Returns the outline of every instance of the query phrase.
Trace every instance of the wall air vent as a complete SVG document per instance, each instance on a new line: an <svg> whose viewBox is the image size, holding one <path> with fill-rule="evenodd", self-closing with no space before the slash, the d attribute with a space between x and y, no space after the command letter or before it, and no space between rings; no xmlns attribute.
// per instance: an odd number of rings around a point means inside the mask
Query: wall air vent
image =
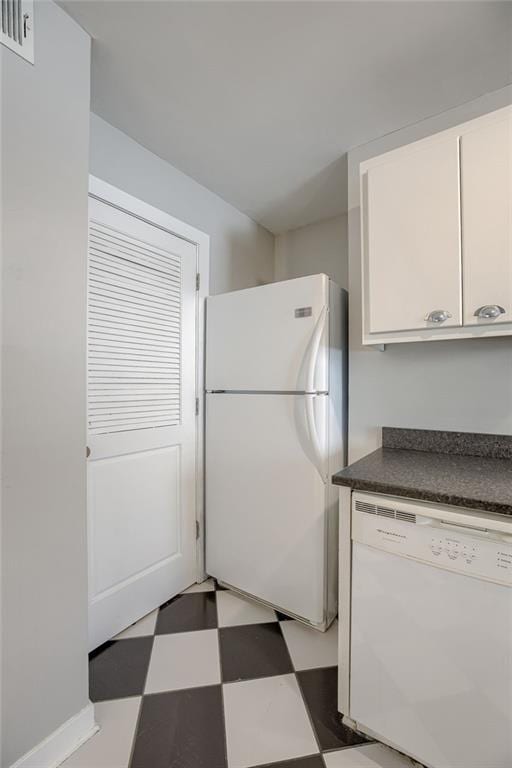
<svg viewBox="0 0 512 768"><path fill-rule="evenodd" d="M390 507L386 507L357 500L355 502L355 508L357 511L393 519L404 522L416 523L416 515L412 513L400 511Z"/></svg>
<svg viewBox="0 0 512 768"><path fill-rule="evenodd" d="M32 64L34 63L34 42L33 38L34 8L34 0L0 0L1 6L1 33L0 42L11 50L15 52Z"/></svg>

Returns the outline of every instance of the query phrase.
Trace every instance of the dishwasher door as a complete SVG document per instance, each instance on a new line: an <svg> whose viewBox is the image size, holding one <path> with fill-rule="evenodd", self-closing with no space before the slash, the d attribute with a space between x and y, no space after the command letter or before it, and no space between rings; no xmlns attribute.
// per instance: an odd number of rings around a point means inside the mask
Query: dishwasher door
<svg viewBox="0 0 512 768"><path fill-rule="evenodd" d="M366 730L432 768L512 768L512 544L495 532L472 536L440 521L417 517L414 522L385 519L354 512L351 643L350 717Z"/></svg>

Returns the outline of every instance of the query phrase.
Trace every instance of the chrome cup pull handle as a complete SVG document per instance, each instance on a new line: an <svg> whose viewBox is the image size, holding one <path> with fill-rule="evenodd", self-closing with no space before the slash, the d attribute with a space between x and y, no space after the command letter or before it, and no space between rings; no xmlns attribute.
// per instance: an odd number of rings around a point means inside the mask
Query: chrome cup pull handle
<svg viewBox="0 0 512 768"><path fill-rule="evenodd" d="M494 319L507 312L502 306L496 304L494 305L484 305L480 307L475 311L474 316L484 319Z"/></svg>
<svg viewBox="0 0 512 768"><path fill-rule="evenodd" d="M433 310L424 318L426 322L439 323L443 323L448 319L452 317L451 313L446 310Z"/></svg>

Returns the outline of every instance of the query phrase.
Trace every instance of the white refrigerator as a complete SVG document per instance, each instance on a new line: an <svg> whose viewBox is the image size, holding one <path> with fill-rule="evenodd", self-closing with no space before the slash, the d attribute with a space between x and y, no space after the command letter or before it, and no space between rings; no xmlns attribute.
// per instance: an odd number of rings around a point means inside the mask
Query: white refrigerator
<svg viewBox="0 0 512 768"><path fill-rule="evenodd" d="M319 274L211 297L207 301L206 394L206 571L222 583L324 631L337 613L337 494L329 477L345 465L346 441L347 339L347 295L325 275Z"/></svg>

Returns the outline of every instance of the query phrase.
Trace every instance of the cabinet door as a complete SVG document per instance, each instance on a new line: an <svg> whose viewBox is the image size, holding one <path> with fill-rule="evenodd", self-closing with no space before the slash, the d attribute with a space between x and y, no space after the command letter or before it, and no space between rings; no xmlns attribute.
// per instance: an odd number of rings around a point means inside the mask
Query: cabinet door
<svg viewBox="0 0 512 768"><path fill-rule="evenodd" d="M512 321L512 112L501 118L461 136L461 162L464 287L464 325L482 325Z"/></svg>
<svg viewBox="0 0 512 768"><path fill-rule="evenodd" d="M374 333L455 326L462 322L459 184L459 149L457 136L450 137L420 144L369 169L363 183L363 208L366 214L364 218L366 302L365 319L366 332ZM427 319L431 312L438 321Z"/></svg>

